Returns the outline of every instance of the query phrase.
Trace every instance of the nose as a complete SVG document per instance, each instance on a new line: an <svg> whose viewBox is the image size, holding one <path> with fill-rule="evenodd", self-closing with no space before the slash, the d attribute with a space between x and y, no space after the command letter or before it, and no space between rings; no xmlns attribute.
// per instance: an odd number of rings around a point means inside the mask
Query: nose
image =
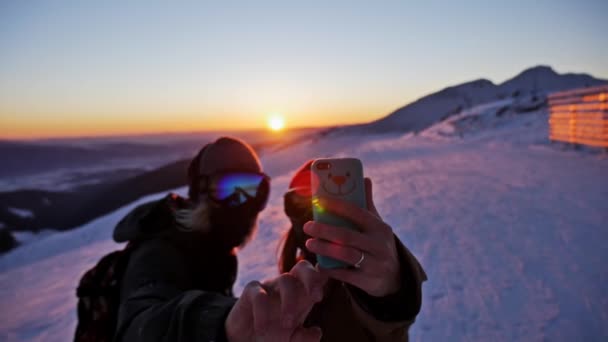
<svg viewBox="0 0 608 342"><path fill-rule="evenodd" d="M332 179L333 182L339 186L343 185L346 181L346 177L344 176L333 176Z"/></svg>

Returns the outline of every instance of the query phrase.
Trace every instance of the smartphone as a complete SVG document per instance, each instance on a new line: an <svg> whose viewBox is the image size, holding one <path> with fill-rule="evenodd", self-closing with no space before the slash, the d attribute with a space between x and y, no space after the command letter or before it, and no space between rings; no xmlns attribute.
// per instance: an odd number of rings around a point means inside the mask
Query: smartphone
<svg viewBox="0 0 608 342"><path fill-rule="evenodd" d="M363 170L362 164L360 160L355 158L325 158L321 159L316 159L311 166L312 203L313 215L314 221L355 230L360 230L355 224L348 220L333 214L323 209L318 203L317 199L319 196L339 199L351 202L361 208L366 208L366 199ZM317 260L320 266L326 268L343 268L351 266L339 260L325 256L317 255Z"/></svg>

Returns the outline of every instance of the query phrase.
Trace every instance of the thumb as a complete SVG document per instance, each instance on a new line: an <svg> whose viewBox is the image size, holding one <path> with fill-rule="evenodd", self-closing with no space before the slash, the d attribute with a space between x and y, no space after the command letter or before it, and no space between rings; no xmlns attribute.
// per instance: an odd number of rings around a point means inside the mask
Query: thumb
<svg viewBox="0 0 608 342"><path fill-rule="evenodd" d="M373 201L373 188L371 179L366 177L364 181L365 181L365 187L366 199L367 209L373 214L378 217L380 217L380 216L377 210Z"/></svg>

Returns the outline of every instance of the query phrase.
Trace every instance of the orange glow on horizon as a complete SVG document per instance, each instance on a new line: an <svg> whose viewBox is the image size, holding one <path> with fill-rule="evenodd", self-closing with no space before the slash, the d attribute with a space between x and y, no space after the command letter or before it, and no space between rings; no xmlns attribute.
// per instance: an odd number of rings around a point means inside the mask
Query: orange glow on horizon
<svg viewBox="0 0 608 342"><path fill-rule="evenodd" d="M126 136L156 134L173 134L199 132L259 130L267 130L271 127L267 115L260 112L254 112L246 114L226 112L211 116L197 113L182 113L175 114L159 113L146 115L138 114L115 113L110 115L104 115L96 113L78 115L74 114L39 113L33 118L26 118L20 115L5 115L0 110L0 125L3 129L0 135L0 139L33 140L32 139L120 136ZM383 110L346 110L326 109L313 114L302 111L296 111L290 112L290 128L304 128L325 127L368 122L377 118L377 113L383 113ZM274 125L278 128L281 120L275 119Z"/></svg>
<svg viewBox="0 0 608 342"><path fill-rule="evenodd" d="M59 122L36 125L1 125L9 128L0 133L0 139L9 139L26 140L52 138L100 137L125 136L132 136L154 134L173 134L197 132L210 131L208 132L225 130L236 131L247 130L251 127L241 126L234 126L229 128L220 125L200 124L192 124L188 125L176 123L165 123L165 122L142 124L130 122L114 122L102 124L75 122L63 124Z"/></svg>

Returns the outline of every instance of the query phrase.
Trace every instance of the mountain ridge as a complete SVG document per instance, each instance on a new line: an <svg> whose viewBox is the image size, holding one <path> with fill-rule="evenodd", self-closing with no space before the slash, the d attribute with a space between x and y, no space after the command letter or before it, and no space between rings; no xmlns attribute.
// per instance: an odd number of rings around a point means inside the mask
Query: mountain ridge
<svg viewBox="0 0 608 342"><path fill-rule="evenodd" d="M339 133L396 133L419 132L442 120L473 106L510 97L514 98L529 97L544 97L551 92L608 84L608 80L600 79L585 73L558 73L551 67L547 65L538 65L526 69L509 79L497 84L485 78L481 78L446 87L436 92L426 95L395 110L383 117L368 123L346 126L333 131L332 134Z"/></svg>

